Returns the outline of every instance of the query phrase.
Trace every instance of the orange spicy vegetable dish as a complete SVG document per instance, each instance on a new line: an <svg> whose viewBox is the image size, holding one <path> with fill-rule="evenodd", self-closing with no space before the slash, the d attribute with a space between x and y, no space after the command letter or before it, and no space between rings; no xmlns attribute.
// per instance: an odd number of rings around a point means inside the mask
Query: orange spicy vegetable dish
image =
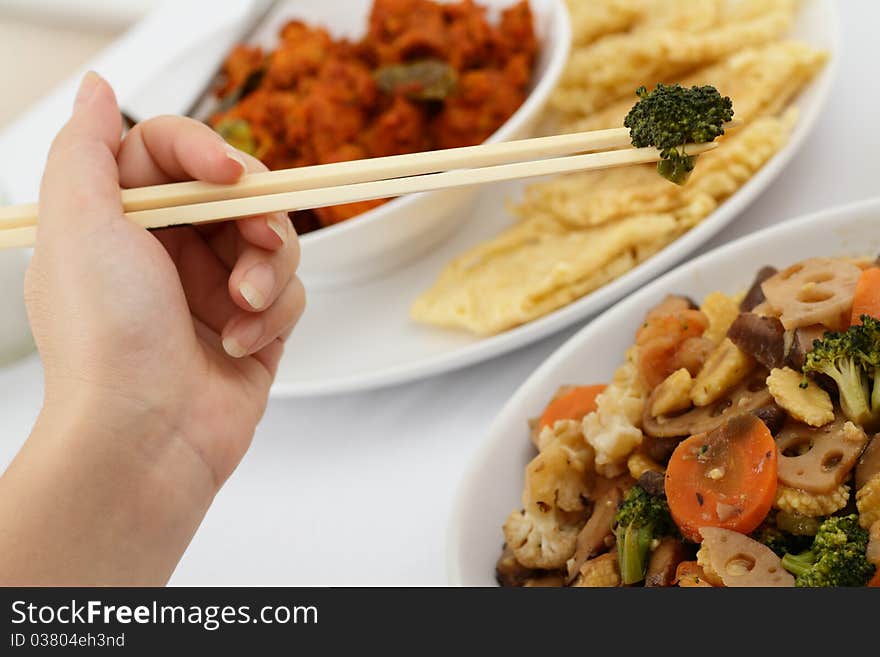
<svg viewBox="0 0 880 657"><path fill-rule="evenodd" d="M818 587L880 585L880 436L880 338L880 267L866 259L810 258L781 271L763 267L748 292L735 298L715 291L698 307L687 298L672 295L648 312L610 385L563 387L532 426L532 440L538 452L526 469L522 508L511 513L504 525L505 547L495 569L500 584L511 586L789 586Z"/></svg>
<svg viewBox="0 0 880 657"><path fill-rule="evenodd" d="M335 40L326 30L294 20L282 27L278 48L266 54L259 48L240 44L231 53L223 66L223 80L216 92L222 106L208 122L231 143L261 159L271 170L480 144L498 129L525 101L537 51L532 12L526 0L505 9L496 24L490 22L485 9L471 0L442 4L425 0L374 0L366 35L361 41ZM292 217L300 233L339 223L385 202L376 200L295 213Z"/></svg>

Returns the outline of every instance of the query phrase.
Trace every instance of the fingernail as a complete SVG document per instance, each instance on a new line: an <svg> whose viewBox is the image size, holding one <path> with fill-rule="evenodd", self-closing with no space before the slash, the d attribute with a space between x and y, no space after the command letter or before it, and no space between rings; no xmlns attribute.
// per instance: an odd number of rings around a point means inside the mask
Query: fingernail
<svg viewBox="0 0 880 657"><path fill-rule="evenodd" d="M275 281L275 273L273 268L269 265L265 263L261 263L248 270L239 286L239 291L251 307L255 310L262 310L265 306L270 295L274 289Z"/></svg>
<svg viewBox="0 0 880 657"><path fill-rule="evenodd" d="M283 244L287 242L288 234L290 223L289 219L286 213L274 213L269 215L268 214L267 223L270 229L277 234Z"/></svg>
<svg viewBox="0 0 880 657"><path fill-rule="evenodd" d="M227 143L225 145L226 155L229 159L233 161L240 166L243 172L247 170L247 166L243 154L239 150Z"/></svg>
<svg viewBox="0 0 880 657"><path fill-rule="evenodd" d="M223 339L222 344L225 352L234 359L242 358L247 355L247 351L238 341L234 336L228 336Z"/></svg>
<svg viewBox="0 0 880 657"><path fill-rule="evenodd" d="M89 71L83 78L80 84L75 100L75 106L81 105L89 100L93 95L101 78L98 74L93 71Z"/></svg>
<svg viewBox="0 0 880 657"><path fill-rule="evenodd" d="M234 358L242 358L248 355L263 335L263 323L260 316L254 316L243 321L224 338L222 343L224 349L228 355Z"/></svg>

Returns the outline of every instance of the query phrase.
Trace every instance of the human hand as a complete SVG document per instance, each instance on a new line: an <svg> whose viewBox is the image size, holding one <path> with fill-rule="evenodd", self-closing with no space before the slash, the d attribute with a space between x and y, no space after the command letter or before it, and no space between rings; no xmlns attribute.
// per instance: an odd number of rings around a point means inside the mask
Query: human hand
<svg viewBox="0 0 880 657"><path fill-rule="evenodd" d="M119 189L193 179L223 184L235 182L245 171L265 170L259 162L230 148L210 128L189 119L162 117L139 124L122 139L119 109L110 86L95 74L88 74L80 87L72 117L53 143L42 182L37 243L24 286L30 322L45 371L45 402L32 434L0 481L0 584L159 584L167 581L217 491L245 454L264 409L285 341L304 308L304 291L295 273L299 256L297 236L285 215L273 215L198 227L175 227L151 233L124 218Z"/></svg>
<svg viewBox="0 0 880 657"><path fill-rule="evenodd" d="M299 253L297 237L285 214L196 227L177 227L149 233L122 217L119 187L137 187L191 179L217 183L234 183L247 167L249 171L266 170L263 165L226 145L218 135L198 121L176 117L159 117L135 126L122 141L119 109L109 85L93 73L84 78L72 118L53 143L42 183L37 247L26 280L26 297L34 336L45 368L46 406L80 412L76 406L114 416L118 414L156 422L163 438L182 441L204 460L218 488L243 456L262 413L286 338L304 308L304 290L295 274Z"/></svg>

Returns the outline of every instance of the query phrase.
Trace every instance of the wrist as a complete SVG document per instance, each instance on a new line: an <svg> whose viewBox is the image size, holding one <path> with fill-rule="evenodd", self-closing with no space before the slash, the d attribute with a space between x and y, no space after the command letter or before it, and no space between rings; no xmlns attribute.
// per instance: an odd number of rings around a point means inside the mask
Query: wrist
<svg viewBox="0 0 880 657"><path fill-rule="evenodd" d="M43 559L28 564L29 570L5 575L20 583L156 585L167 581L201 521L216 491L212 474L187 442L175 434L174 427L145 409L102 403L95 398L68 396L63 403L47 402L28 441L0 481L0 517L16 544L1 546L15 557L18 546L40 545ZM28 508L26 516L17 518L15 508ZM61 573L50 570L57 563L66 565ZM21 559L11 558L9 564L28 560L23 552Z"/></svg>
<svg viewBox="0 0 880 657"><path fill-rule="evenodd" d="M164 489L184 490L194 502L202 500L208 505L218 489L212 470L182 433L182 425L157 408L136 399L122 399L115 395L103 395L92 392L81 394L51 395L47 394L46 399L30 440L50 440L56 443L55 447L75 454L86 454L94 452L119 471L128 473L134 480L159 492L172 492Z"/></svg>

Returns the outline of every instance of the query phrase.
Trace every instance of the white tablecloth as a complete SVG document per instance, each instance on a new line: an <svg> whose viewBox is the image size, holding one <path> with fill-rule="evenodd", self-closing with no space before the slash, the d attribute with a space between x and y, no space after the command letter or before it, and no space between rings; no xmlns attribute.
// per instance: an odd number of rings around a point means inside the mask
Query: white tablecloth
<svg viewBox="0 0 880 657"><path fill-rule="evenodd" d="M316 399L272 402L246 458L218 497L171 581L180 585L445 585L445 540L448 517L458 481L495 414L524 378L578 327L486 364L414 384L366 393ZM738 221L713 241L709 248L780 220L878 194L873 156L880 148L880 136L873 127L880 89L874 82L877 45L869 26L880 22L880 5L869 0L841 2L844 35L841 68L830 105L800 154L778 180ZM41 403L40 365L33 358L0 373L0 467L7 463L25 438Z"/></svg>

